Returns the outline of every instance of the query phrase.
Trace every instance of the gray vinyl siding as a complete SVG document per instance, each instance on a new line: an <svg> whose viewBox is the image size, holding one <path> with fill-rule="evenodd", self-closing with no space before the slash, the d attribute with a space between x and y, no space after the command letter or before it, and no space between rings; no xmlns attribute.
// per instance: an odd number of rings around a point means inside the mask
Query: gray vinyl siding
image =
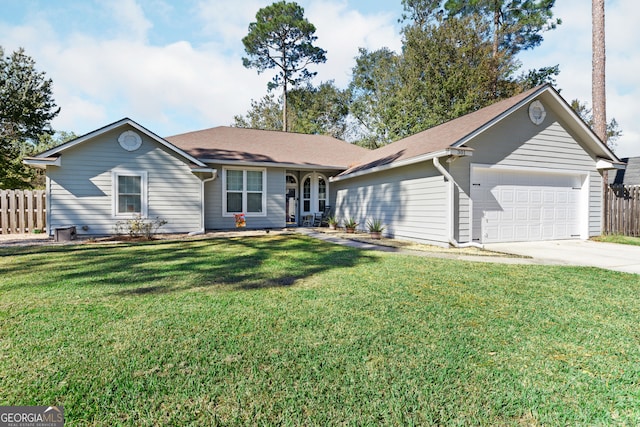
<svg viewBox="0 0 640 427"><path fill-rule="evenodd" d="M395 238L448 246L447 235L447 187L443 177L431 164L427 162L363 176L333 183L336 194L336 216L342 220L353 218L360 224L359 229L366 230L366 221L379 218L386 227L384 235Z"/></svg>
<svg viewBox="0 0 640 427"><path fill-rule="evenodd" d="M139 132L143 142L140 148L132 152L126 151L119 146L117 139L125 129L120 129L100 135L94 139L65 150L62 154L60 167L49 166L47 170L50 192L49 228L51 233L54 228L75 225L79 234L99 235L113 234L116 222L124 219L113 217L112 170L147 171L147 195L148 217L152 219L159 218L167 221L166 225L158 230L163 233L196 231L200 229L201 217L200 192L200 180L191 172L188 164L164 147Z"/></svg>
<svg viewBox="0 0 640 427"><path fill-rule="evenodd" d="M266 216L246 216L246 228L281 228L286 226L285 202L286 182L285 178L286 173L284 168L266 168ZM235 228L235 220L233 216L223 216L223 200L224 194L222 186L222 176L225 165L213 165L218 171L218 178L205 184L205 228L213 230ZM251 166L246 169L256 169ZM239 168L236 164L232 168Z"/></svg>
<svg viewBox="0 0 640 427"><path fill-rule="evenodd" d="M266 228L281 228L286 227L286 202L285 198L286 192L286 173L295 176L298 183L298 216L300 220L301 188L301 179L312 171L306 170L295 170L271 167L266 169L267 173L267 207L266 216L246 216L246 227L259 229ZM224 194L222 184L222 175L225 167L237 169L242 167L237 165L213 164L210 165L218 170L218 178L205 184L205 228L212 230L222 230L235 228L235 218L223 215L223 200ZM328 203L334 211L336 192L334 185L328 181L329 188ZM340 172L335 170L320 170L316 171L328 178ZM252 166L245 169L249 170L257 168Z"/></svg>
<svg viewBox="0 0 640 427"><path fill-rule="evenodd" d="M456 238L462 242L471 241L470 221L471 207L469 201L471 164L497 165L517 168L524 172L528 168L550 171L574 171L578 174L589 175L589 236L599 235L601 231L601 176L596 168L596 162L562 124L558 120L549 109L544 122L537 126L529 120L526 105L507 118L465 145L475 150L472 156L458 159L450 165L450 171L461 188L458 201L459 211L456 219Z"/></svg>

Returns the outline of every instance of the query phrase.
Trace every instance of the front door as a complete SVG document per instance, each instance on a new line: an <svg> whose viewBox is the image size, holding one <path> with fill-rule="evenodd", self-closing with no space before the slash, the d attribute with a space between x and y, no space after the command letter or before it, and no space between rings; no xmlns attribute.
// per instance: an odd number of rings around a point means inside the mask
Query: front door
<svg viewBox="0 0 640 427"><path fill-rule="evenodd" d="M286 226L292 226L297 225L297 213L298 209L297 196L297 189L298 185L295 177L291 175L287 175L286 190L285 198L286 202L285 213L286 211Z"/></svg>

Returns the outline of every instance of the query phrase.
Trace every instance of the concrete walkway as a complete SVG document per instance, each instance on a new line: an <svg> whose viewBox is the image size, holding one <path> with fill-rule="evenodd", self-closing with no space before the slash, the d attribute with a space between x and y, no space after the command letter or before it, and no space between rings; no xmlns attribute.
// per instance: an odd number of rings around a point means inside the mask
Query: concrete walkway
<svg viewBox="0 0 640 427"><path fill-rule="evenodd" d="M560 240L556 241L501 243L484 245L489 250L531 257L540 263L556 265L590 266L630 273L640 274L640 246L597 242L588 240Z"/></svg>
<svg viewBox="0 0 640 427"><path fill-rule="evenodd" d="M311 228L296 228L295 232L314 238L328 242L345 246L367 250L372 250L382 252L402 254L426 257L450 259L478 262L490 262L508 264L537 264L536 260L527 257L515 256L506 253L504 257L495 254L479 255L471 255L456 253L445 250L439 251L417 250L411 250L382 245L373 244L355 240L347 239L334 235L316 231Z"/></svg>
<svg viewBox="0 0 640 427"><path fill-rule="evenodd" d="M312 237L333 243L362 249L404 254L427 257L433 257L478 262L513 264L561 265L572 266L589 266L629 273L640 274L640 246L624 245L581 240L569 240L534 242L501 243L485 245L485 249L492 252L503 253L506 257L455 254L451 253L408 250L360 242L342 238L308 229L300 228L297 232Z"/></svg>

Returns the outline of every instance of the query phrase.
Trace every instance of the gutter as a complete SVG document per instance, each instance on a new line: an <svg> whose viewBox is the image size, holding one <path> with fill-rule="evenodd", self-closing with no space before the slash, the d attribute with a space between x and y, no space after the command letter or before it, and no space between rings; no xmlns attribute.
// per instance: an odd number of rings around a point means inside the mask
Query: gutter
<svg viewBox="0 0 640 427"><path fill-rule="evenodd" d="M433 157L433 166L443 175L448 182L447 201L447 227L449 244L457 248L475 247L483 249L483 245L472 241L464 243L460 243L455 240L454 233L454 223L453 219L454 207L454 195L455 187L460 188L452 176L441 164L438 157Z"/></svg>
<svg viewBox="0 0 640 427"><path fill-rule="evenodd" d="M440 157L453 156L459 157L472 155L473 149L465 147L451 147L440 151L432 152L387 164L350 173L329 178L330 183L337 182L373 173L375 173L390 169L423 162Z"/></svg>

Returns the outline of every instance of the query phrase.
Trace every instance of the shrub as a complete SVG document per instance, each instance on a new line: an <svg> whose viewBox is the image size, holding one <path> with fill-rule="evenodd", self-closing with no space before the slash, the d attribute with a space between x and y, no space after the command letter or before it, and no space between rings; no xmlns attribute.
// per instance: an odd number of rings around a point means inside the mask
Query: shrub
<svg viewBox="0 0 640 427"><path fill-rule="evenodd" d="M115 230L116 234L128 234L131 238L143 237L150 240L160 227L167 224L167 220L163 220L158 217L154 220L146 219L142 218L139 214L127 220L115 222Z"/></svg>

